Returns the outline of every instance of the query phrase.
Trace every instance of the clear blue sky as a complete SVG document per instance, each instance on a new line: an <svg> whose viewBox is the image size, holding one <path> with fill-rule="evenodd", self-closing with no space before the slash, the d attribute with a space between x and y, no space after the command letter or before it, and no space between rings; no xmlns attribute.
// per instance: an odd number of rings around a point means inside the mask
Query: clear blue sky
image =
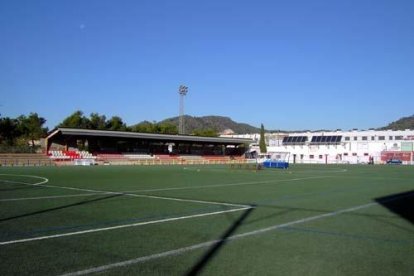
<svg viewBox="0 0 414 276"><path fill-rule="evenodd" d="M185 113L194 116L215 115L230 116L233 120L259 126L262 122L267 129L342 129L379 127L399 118L414 114L414 0L284 0L227 0L189 1L175 0L122 0L118 1L90 0L2 0L0 6L0 114L11 117L36 112L48 120L47 125L52 128L77 109L88 115L93 111L109 116L119 115L129 126L144 120L157 121L178 115L179 107L178 86L183 83L190 88L185 101Z"/></svg>

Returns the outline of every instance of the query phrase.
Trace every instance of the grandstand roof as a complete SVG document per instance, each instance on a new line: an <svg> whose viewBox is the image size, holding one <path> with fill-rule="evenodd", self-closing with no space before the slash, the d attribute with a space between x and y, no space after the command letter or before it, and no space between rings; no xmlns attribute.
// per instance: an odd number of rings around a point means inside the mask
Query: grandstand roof
<svg viewBox="0 0 414 276"><path fill-rule="evenodd" d="M136 139L159 140L167 140L172 142L179 141L190 141L206 143L238 144L250 143L254 140L243 138L214 137L206 137L187 135L154 134L150 133L142 133L132 132L118 131L96 130L83 129L65 128L58 128L51 132L47 138L50 139L57 135L72 136L89 136L100 137L129 138Z"/></svg>

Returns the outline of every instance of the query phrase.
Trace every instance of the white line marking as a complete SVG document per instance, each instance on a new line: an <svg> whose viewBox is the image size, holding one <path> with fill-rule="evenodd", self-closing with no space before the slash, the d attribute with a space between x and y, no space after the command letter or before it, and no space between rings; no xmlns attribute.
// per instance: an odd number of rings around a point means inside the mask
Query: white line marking
<svg viewBox="0 0 414 276"><path fill-rule="evenodd" d="M124 194L126 195L134 197L139 197L148 198L159 199L176 201L187 202L195 203L208 204L219 205L237 207L249 208L252 206L246 205L221 202L206 201L187 199L174 198L168 197L164 197L148 195L130 194Z"/></svg>
<svg viewBox="0 0 414 276"><path fill-rule="evenodd" d="M168 200L173 201L186 202L206 204L221 205L225 206L242 207L251 207L247 205L235 204L222 202L204 201L200 200L184 199L168 197L155 196L149 195L144 195L128 193L120 192L104 191L87 189L70 187L59 186L49 185L42 185L42 187L58 188L90 192L89 194L71 195L51 196L28 198L5 199L1 199L0 202L5 201L9 201L28 200L37 199L60 198L69 197L82 196L102 194L111 194L128 196L133 197L137 197L157 199ZM26 183L26 185L36 185L32 184ZM25 183L20 183L23 184Z"/></svg>
<svg viewBox="0 0 414 276"><path fill-rule="evenodd" d="M102 193L89 193L87 194L77 194L69 195L51 196L34 197L22 198L16 198L4 199L0 199L0 202L17 201L31 200L50 199L66 198L75 197L84 197L96 195L102 195Z"/></svg>
<svg viewBox="0 0 414 276"><path fill-rule="evenodd" d="M0 181L4 183L19 184L33 186L37 186L37 184L34 184L25 182L10 180L5 180L4 179L0 180Z"/></svg>
<svg viewBox="0 0 414 276"><path fill-rule="evenodd" d="M108 191L100 190L88 189L72 187L63 186L49 185L42 185L42 187L55 188L65 189L79 191L95 193L108 194L121 195L135 197L149 198L167 200L173 201L188 202L194 203L209 204L228 206L239 207L252 207L248 205L236 204L222 202L204 201L200 200L184 199L168 197L155 196L149 195L142 195L122 192ZM37 184L32 184L26 183L26 185L37 186Z"/></svg>
<svg viewBox="0 0 414 276"><path fill-rule="evenodd" d="M20 243L56 238L57 238L77 235L98 232L118 229L148 225L152 224L169 222L181 220L185 219L202 217L216 215L226 213L235 212L252 208L255 207L243 207L245 208L240 208L222 211L211 212L209 213L204 213L193 215L177 217L158 220L143 222L128 224L120 225L109 227L92 229L67 233L43 236L32 238L23 239L0 242L0 246L5 245Z"/></svg>
<svg viewBox="0 0 414 276"><path fill-rule="evenodd" d="M347 170L349 169L338 168L337 169L311 170L306 170L294 171L293 169L293 173L297 174L302 173L341 173L349 171ZM270 169L266 168L260 172L260 174L273 175L280 175L291 171L290 169L286 170L274 169L275 168ZM195 171L198 169L206 171L228 172L229 170L224 168L222 169L205 168L201 166L197 167L185 167L182 169L186 170ZM231 171L238 172L249 172L249 171L241 169L235 168L234 170L230 170Z"/></svg>
<svg viewBox="0 0 414 276"><path fill-rule="evenodd" d="M105 191L96 190L62 186L48 185L42 185L42 187L57 188L73 190L80 191L89 192L97 194L108 194L121 195L125 196L146 198L166 200L183 202L187 202L203 204L237 207L237 209L232 209L224 211L212 212L208 213L204 213L188 216L178 217L166 219L132 224L122 225L104 228L93 229L54 235L38 237L33 238L16 240L12 241L0 242L0 246L15 243L19 243L54 238L88 233L111 230L128 227L138 226L143 225L156 223L173 221L178 220L190 218L194 218L213 215L238 211L253 208L252 206L246 205L236 204L221 202L206 201L189 199L183 199L177 198L135 194L119 192ZM27 185L36 186L39 184L21 183Z"/></svg>
<svg viewBox="0 0 414 276"><path fill-rule="evenodd" d="M145 197L149 198L169 200L185 202L190 202L210 204L215 204L227 206L244 207L250 207L247 205L235 204L219 202L203 201L187 199L182 199L167 197L144 195L130 194L136 192L146 192L163 191L178 190L197 189L201 189L222 187L226 187L248 185L254 185L275 183L296 181L313 179L328 178L333 176L317 176L313 177L309 177L279 180L258 181L237 183L208 185L191 187L178 187L155 189L149 189L130 191L113 192L111 191L104 191L89 189L71 187L50 185L42 185L42 187L57 188L88 192L94 193L113 194L119 194L128 196L139 197ZM46 179L46 182L44 182L33 184L21 182L20 184L36 186L42 184L46 183L48 181L45 177L33 176L37 178ZM23 175L14 175L17 176L25 176ZM32 176L27 175L28 177Z"/></svg>
<svg viewBox="0 0 414 276"><path fill-rule="evenodd" d="M35 186L44 184L48 182L49 180L47 178L33 175L27 175L9 174L0 174L0 176L15 176L26 177L33 178L42 179L43 181L36 183L30 184L32 183L19 182L15 181L1 180L3 181L10 182L14 182L20 184L28 185L32 185Z"/></svg>
<svg viewBox="0 0 414 276"><path fill-rule="evenodd" d="M179 187L166 188L152 189L146 189L130 191L125 191L125 193L140 192L146 192L163 191L178 190L197 189L201 189L223 187L239 186L246 185L251 185L268 184L273 183L288 182L313 179L328 178L333 177L334 176L316 176L314 177L308 177L298 178L279 180L256 181L248 182L235 183L225 184L218 184L199 186L185 187L187 186Z"/></svg>
<svg viewBox="0 0 414 276"><path fill-rule="evenodd" d="M305 170L297 171L293 172L296 174L301 173L341 173L349 171L346 169L337 169L333 170L335 169L329 170L330 169L326 170Z"/></svg>
<svg viewBox="0 0 414 276"><path fill-rule="evenodd" d="M174 250L164 252L156 254L145 256L134 259L129 260L110 264L79 271L70 273L66 273L59 276L75 276L101 272L118 267L122 267L135 264L146 262L152 260L170 256L174 256L182 254L186 252L191 251L202 248L208 247L220 242L220 240L215 240L207 242L198 244Z"/></svg>
<svg viewBox="0 0 414 276"><path fill-rule="evenodd" d="M253 231L231 236L226 239L219 239L193 245L186 247L145 256L101 266L91 268L70 273L66 273L60 276L68 276L83 275L93 273L101 272L118 267L122 267L134 264L142 263L144 262L169 256L174 256L198 249L208 247L224 241L231 241L251 236L253 236L290 226L330 217L336 216L341 214L351 212L370 207L375 205L379 205L381 203L373 202L371 203L365 204L331 212L305 218L281 224L279 224L264 228ZM382 202L387 202L414 195L414 194L410 194L392 198Z"/></svg>

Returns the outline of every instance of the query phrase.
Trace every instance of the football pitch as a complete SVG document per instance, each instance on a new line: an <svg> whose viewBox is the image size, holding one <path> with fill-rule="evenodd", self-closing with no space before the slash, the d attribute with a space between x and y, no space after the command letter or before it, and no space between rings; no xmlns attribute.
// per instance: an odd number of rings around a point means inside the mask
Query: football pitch
<svg viewBox="0 0 414 276"><path fill-rule="evenodd" d="M348 165L293 165L288 170L266 169L257 171L220 165L210 166L102 166L78 167L0 167L0 275L79 275L100 273L110 275L360 275L414 275L414 166Z"/></svg>

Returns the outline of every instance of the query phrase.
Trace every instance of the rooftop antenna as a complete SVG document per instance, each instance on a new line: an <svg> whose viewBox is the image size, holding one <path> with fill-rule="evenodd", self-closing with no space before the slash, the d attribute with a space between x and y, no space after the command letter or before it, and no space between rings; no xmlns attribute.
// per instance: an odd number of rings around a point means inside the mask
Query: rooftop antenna
<svg viewBox="0 0 414 276"><path fill-rule="evenodd" d="M188 87L184 86L185 85L180 85L179 90L180 99L179 112L179 134L185 134L184 115L184 98L188 92Z"/></svg>

